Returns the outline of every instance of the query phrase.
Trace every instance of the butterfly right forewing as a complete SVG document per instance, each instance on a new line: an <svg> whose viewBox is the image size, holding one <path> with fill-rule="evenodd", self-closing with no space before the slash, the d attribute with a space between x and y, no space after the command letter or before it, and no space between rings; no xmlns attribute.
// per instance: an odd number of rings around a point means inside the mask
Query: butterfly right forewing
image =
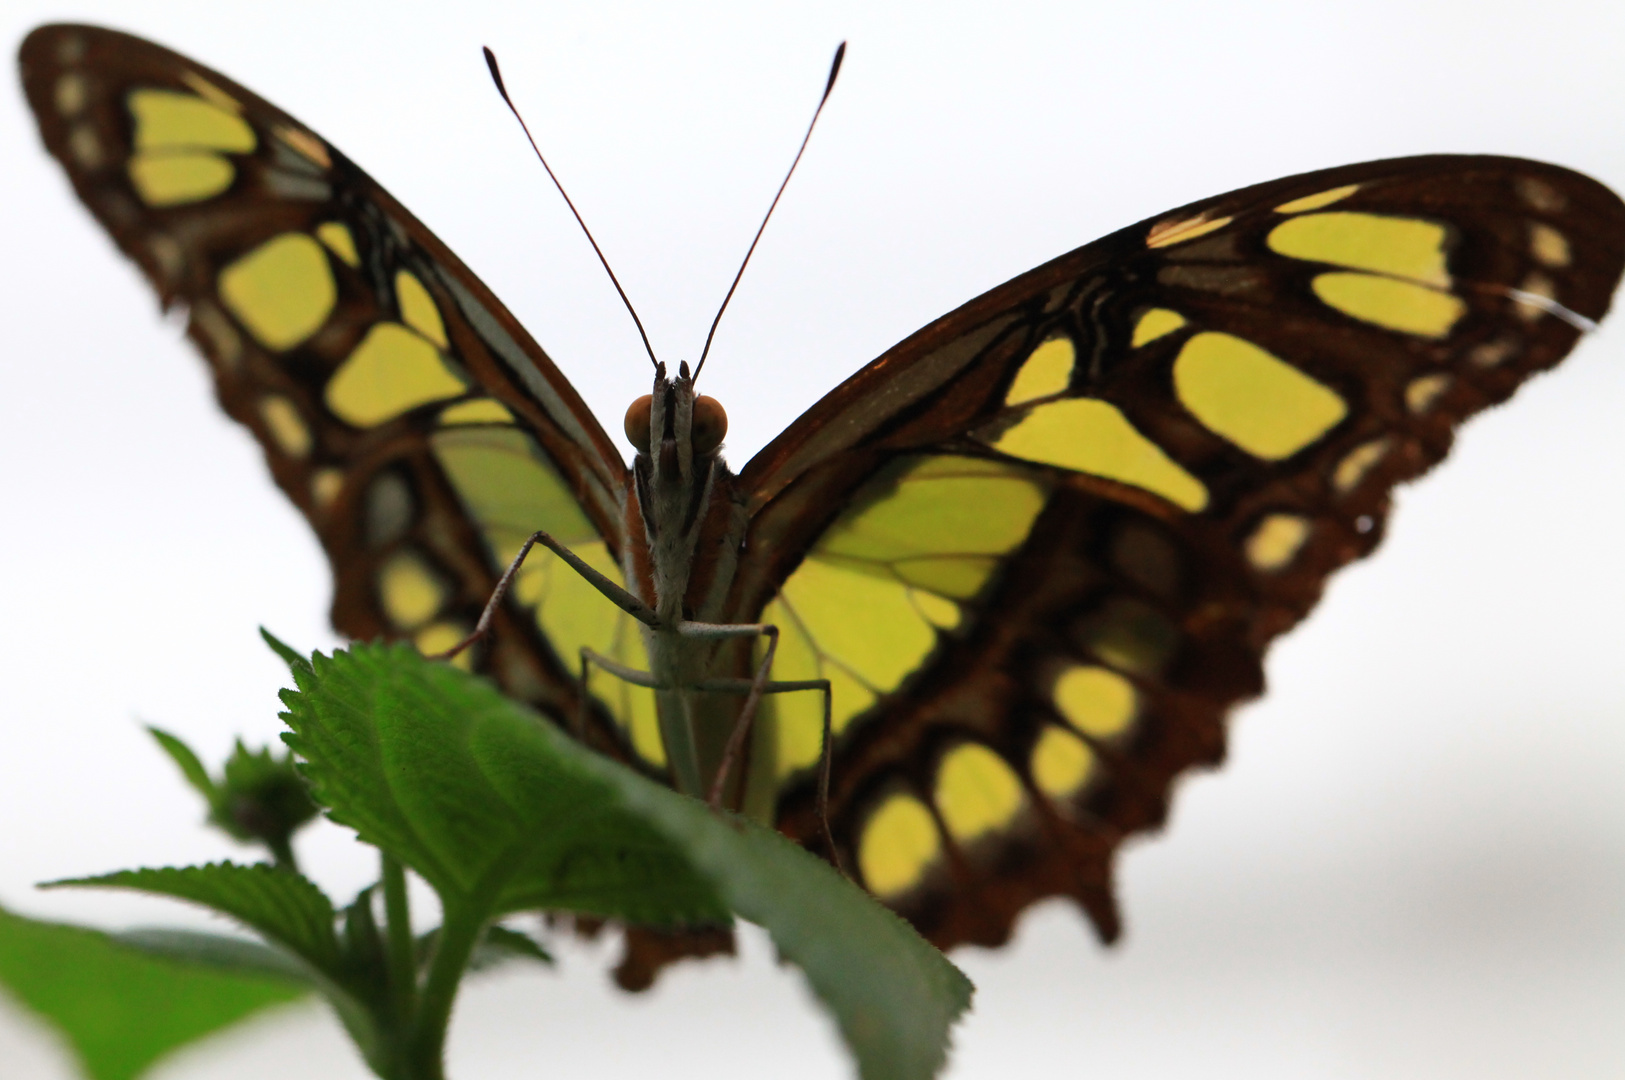
<svg viewBox="0 0 1625 1080"><path fill-rule="evenodd" d="M1162 822L1171 785L1185 768L1220 760L1228 709L1262 691L1265 647L1310 611L1330 573L1378 544L1394 486L1439 462L1460 423L1559 361L1608 307L1625 261L1625 204L1596 181L1550 165L1504 158L1442 156L1367 163L1270 182L1186 207L1104 238L1001 286L905 340L818 403L742 471L754 514L729 618L782 624L779 678L829 677L837 686L832 825L849 865L938 944L1001 942L1025 906L1048 894L1075 897L1109 938L1118 930L1110 858L1123 837ZM771 777L783 829L817 846L810 767L817 755L815 702L777 699L758 749L759 778Z"/></svg>

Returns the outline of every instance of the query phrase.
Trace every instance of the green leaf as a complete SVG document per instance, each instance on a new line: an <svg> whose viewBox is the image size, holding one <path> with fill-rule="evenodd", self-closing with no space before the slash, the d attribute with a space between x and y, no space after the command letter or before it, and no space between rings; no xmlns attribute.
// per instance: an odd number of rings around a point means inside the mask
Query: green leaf
<svg viewBox="0 0 1625 1080"><path fill-rule="evenodd" d="M497 909L567 909L642 921L637 915L677 915L686 903L726 901L728 907L768 930L783 955L801 967L814 991L833 1014L865 1080L927 1080L944 1064L949 1028L970 1004L971 983L910 926L820 860L767 828L721 814L587 750L488 684L446 665L426 663L406 646L358 646L328 658L317 655L296 692L285 691L292 746L304 757L318 797L338 819L409 865L446 896L474 898L483 889L500 893Z"/></svg>
<svg viewBox="0 0 1625 1080"><path fill-rule="evenodd" d="M520 960L551 966L555 963L554 957L537 941L528 934L499 925L489 925L470 955L468 969L472 973L490 971ZM432 956L439 938L439 929L420 936L415 947L420 960Z"/></svg>
<svg viewBox="0 0 1625 1080"><path fill-rule="evenodd" d="M963 974L901 918L835 871L829 864L774 831L734 815L723 817L698 801L652 783L596 755L585 761L618 787L627 805L641 812L679 843L738 915L767 929L783 957L801 968L813 990L833 1014L865 1080L927 1080L945 1064L949 1029L968 1008L974 987Z"/></svg>
<svg viewBox="0 0 1625 1080"><path fill-rule="evenodd" d="M235 918L307 965L304 978L323 993L369 1064L380 1062L384 1037L376 1021L378 978L354 954L342 948L335 928L336 914L329 899L313 883L294 872L261 864L246 866L229 863L182 868L144 869L49 883L43 887L102 887L125 888L194 902ZM221 943L232 939L217 939L194 957L199 962L221 967L237 961L245 968L266 960L263 954L250 954L251 943L241 942L233 957ZM178 953L186 947L183 932L163 932L168 941L144 931L138 941L145 950Z"/></svg>
<svg viewBox="0 0 1625 1080"><path fill-rule="evenodd" d="M338 940L334 929L335 913L331 903L318 887L301 875L262 864L246 866L226 862L183 868L142 869L48 883L45 887L103 887L124 888L191 901L233 917L310 964L318 972L338 980L342 974Z"/></svg>
<svg viewBox="0 0 1625 1080"><path fill-rule="evenodd" d="M565 910L653 925L714 924L731 920L712 886L655 826L622 805L611 784L555 749L569 740L488 685L446 665L425 664L409 647L362 646L327 658L317 654L310 669L293 671L300 690L282 692L292 733L283 737L306 762L304 772L332 818L411 867L438 892L448 912L473 913L479 921L525 909Z"/></svg>
<svg viewBox="0 0 1625 1080"><path fill-rule="evenodd" d="M147 730L180 769L188 783L207 801L213 810L217 799L217 788L196 754L179 738L156 727L148 725Z"/></svg>
<svg viewBox="0 0 1625 1080"><path fill-rule="evenodd" d="M117 942L153 955L188 964L248 975L272 977L318 986L308 967L281 950L248 939L220 934L166 927L140 927L110 934Z"/></svg>
<svg viewBox="0 0 1625 1080"><path fill-rule="evenodd" d="M289 978L224 970L213 964L190 963L131 947L93 930L31 920L0 909L0 981L19 1001L62 1032L91 1080L133 1080L166 1053L269 1007L299 999L307 989Z"/></svg>
<svg viewBox="0 0 1625 1080"><path fill-rule="evenodd" d="M260 634L262 638L271 649L294 671L308 670L310 665L308 661L294 649L280 640L263 627L260 627Z"/></svg>

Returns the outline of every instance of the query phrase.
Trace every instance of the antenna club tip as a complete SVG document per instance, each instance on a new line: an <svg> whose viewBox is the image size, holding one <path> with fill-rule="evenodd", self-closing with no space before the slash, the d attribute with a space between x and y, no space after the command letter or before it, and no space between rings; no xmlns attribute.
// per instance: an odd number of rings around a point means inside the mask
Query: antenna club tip
<svg viewBox="0 0 1625 1080"><path fill-rule="evenodd" d="M832 90L842 65L847 46L847 42L843 40L838 46L833 59L824 94L825 99Z"/></svg>
<svg viewBox="0 0 1625 1080"><path fill-rule="evenodd" d="M506 98L507 94L496 56L490 48L482 45L482 51L490 74L499 92Z"/></svg>

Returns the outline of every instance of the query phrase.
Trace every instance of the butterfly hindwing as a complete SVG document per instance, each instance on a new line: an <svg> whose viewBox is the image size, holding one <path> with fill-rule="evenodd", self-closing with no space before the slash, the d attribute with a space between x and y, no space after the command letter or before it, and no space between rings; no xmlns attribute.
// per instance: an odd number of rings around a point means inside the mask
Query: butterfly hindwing
<svg viewBox="0 0 1625 1080"><path fill-rule="evenodd" d="M997 288L896 346L813 408L743 470L754 514L732 617L781 623L779 678L829 677L837 686L832 826L850 866L940 945L1002 942L1020 910L1046 894L1076 897L1107 938L1117 933L1109 857L1124 835L1162 822L1171 781L1186 767L1220 761L1228 708L1261 692L1264 647L1309 612L1331 572L1377 545L1393 487L1441 460L1459 423L1558 361L1608 305L1625 259L1625 206L1603 186L1564 169L1510 158L1440 156L1370 163L1275 181L1195 204L1104 238ZM808 773L816 754L816 702L776 698L755 758L791 834L816 837Z"/></svg>
<svg viewBox="0 0 1625 1080"><path fill-rule="evenodd" d="M48 148L65 166L78 194L153 284L166 307L185 307L188 334L209 360L224 410L255 432L277 481L311 521L335 570L334 624L349 636L407 638L429 652L449 647L471 629L503 566L529 531L546 527L612 576L625 545L620 512L628 473L615 448L564 377L500 303L448 249L357 166L299 122L217 73L147 41L92 27L56 26L34 31L21 49L24 83ZM541 551L529 561L515 591L520 603L499 613L498 631L473 659L511 693L571 721L579 703L573 675L581 644L643 666L642 647L628 620ZM645 691L595 682L601 698L595 742L655 765L661 758L651 701Z"/></svg>

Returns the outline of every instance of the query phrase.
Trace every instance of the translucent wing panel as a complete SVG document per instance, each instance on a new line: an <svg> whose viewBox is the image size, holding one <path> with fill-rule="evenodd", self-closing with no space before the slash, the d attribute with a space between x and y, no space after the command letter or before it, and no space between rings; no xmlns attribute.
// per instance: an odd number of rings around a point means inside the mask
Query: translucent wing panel
<svg viewBox="0 0 1625 1080"><path fill-rule="evenodd" d="M900 459L873 480L819 540L764 612L764 620L781 626L782 636L774 677L795 680L825 678L833 683L833 730L842 734L853 719L897 691L937 648L941 638L965 622L965 607L983 593L999 562L1023 543L1048 498L1047 484L1030 470L977 458L941 456ZM814 693L770 697L757 742L759 754L772 753L771 773L778 783L818 761L823 703Z"/></svg>
<svg viewBox="0 0 1625 1080"><path fill-rule="evenodd" d="M468 424L466 411L430 437L433 452L496 566L508 566L532 532L544 529L605 576L624 587L624 575L563 479L532 436L510 424ZM538 546L532 550L514 582L512 596L532 617L561 660L579 662L583 647L642 671L650 667L636 622L554 554ZM600 674L591 685L642 759L659 768L665 764L652 691Z"/></svg>

